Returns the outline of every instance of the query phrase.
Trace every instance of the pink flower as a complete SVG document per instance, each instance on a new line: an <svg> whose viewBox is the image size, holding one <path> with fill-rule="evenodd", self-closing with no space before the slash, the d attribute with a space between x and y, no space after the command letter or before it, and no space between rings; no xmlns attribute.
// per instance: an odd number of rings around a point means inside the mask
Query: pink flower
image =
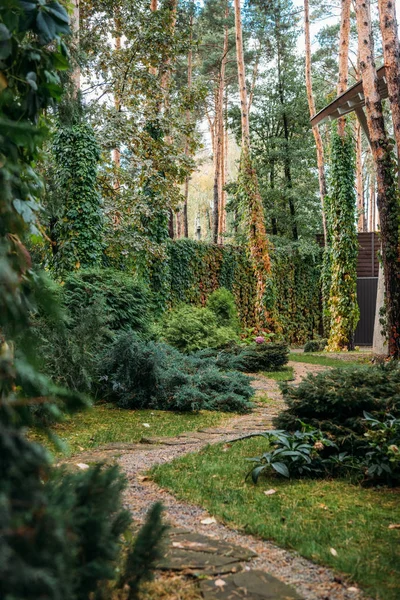
<svg viewBox="0 0 400 600"><path fill-rule="evenodd" d="M261 336L257 336L255 340L255 341L257 344L261 344L265 343L265 338Z"/></svg>

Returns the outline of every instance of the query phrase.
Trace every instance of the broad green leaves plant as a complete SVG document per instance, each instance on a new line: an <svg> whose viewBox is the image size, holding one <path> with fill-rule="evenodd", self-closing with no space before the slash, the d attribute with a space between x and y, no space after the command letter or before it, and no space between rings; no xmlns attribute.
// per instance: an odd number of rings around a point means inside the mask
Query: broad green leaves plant
<svg viewBox="0 0 400 600"><path fill-rule="evenodd" d="M322 435L320 431L316 430L308 431L297 431L293 434L288 433L283 430L271 430L260 435L268 441L271 449L259 457L247 459L256 465L248 475L252 477L253 482L257 483L261 474L267 475L274 471L279 475L288 478L292 476L314 475L323 473L325 460L320 457L319 452L325 448L330 447L336 448L336 444Z"/></svg>

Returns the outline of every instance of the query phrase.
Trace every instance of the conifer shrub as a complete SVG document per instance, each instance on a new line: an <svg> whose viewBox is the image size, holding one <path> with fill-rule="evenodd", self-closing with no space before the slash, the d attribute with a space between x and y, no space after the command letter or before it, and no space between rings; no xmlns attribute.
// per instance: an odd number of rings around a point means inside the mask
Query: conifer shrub
<svg viewBox="0 0 400 600"><path fill-rule="evenodd" d="M135 544L128 544L126 536L131 520L129 513L122 507L122 494L126 482L116 467L94 466L85 471L71 472L51 467L48 453L39 445L27 440L20 429L7 426L0 422L1 485L0 502L0 597L6 600L36 600L41 597L50 600L86 600L107 584L110 588L122 587L134 580L135 584L129 598L134 599L140 583L148 579L160 552L159 542L164 530L160 515L160 506L156 506L150 511L146 528L154 533L149 537L140 533ZM141 548L140 571L136 567L139 561L138 551L145 543L147 560L143 561L143 548ZM112 598L104 594L102 598ZM124 565L124 553L127 557Z"/></svg>
<svg viewBox="0 0 400 600"><path fill-rule="evenodd" d="M363 437L367 430L367 424L364 418L364 411L378 417L390 413L396 417L400 417L400 366L395 363L382 364L384 365L337 368L314 375L310 374L297 386L286 383L281 384L284 400L289 407L274 420L275 427L292 431L298 429L299 421L328 434L339 444L347 449L351 449L363 442Z"/></svg>
<svg viewBox="0 0 400 600"><path fill-rule="evenodd" d="M112 331L117 331L128 328L135 331L147 332L150 326L152 306L150 292L143 282L130 274L109 268L104 269L85 269L69 275L64 282L63 291L64 301L72 320L82 307L90 307L96 303L103 305L108 328Z"/></svg>
<svg viewBox="0 0 400 600"><path fill-rule="evenodd" d="M248 377L236 371L225 372L214 365L212 360L182 354L177 350L165 344L144 340L134 332L123 332L105 351L100 362L99 369L104 395L123 408L149 408L180 411L216 410L246 412L251 408L250 399L253 393Z"/></svg>
<svg viewBox="0 0 400 600"><path fill-rule="evenodd" d="M238 314L233 293L222 287L212 293L209 297L207 303L207 307L216 315L218 326L223 327L229 327L235 330L239 330L239 323Z"/></svg>
<svg viewBox="0 0 400 600"><path fill-rule="evenodd" d="M289 350L286 344L282 343L256 343L244 346L233 344L228 345L221 350L209 349L200 351L195 355L199 358L213 360L216 366L222 369L231 369L249 373L255 373L261 371L267 371L278 370L288 362Z"/></svg>
<svg viewBox="0 0 400 600"><path fill-rule="evenodd" d="M325 339L321 339L319 340L310 340L306 343L304 347L304 353L320 352L324 350L327 344L327 340Z"/></svg>
<svg viewBox="0 0 400 600"><path fill-rule="evenodd" d="M228 325L220 326L220 322L226 322L227 313L226 312L227 307L222 307L223 302L219 302L217 298L214 305L219 312L219 316L209 308L201 308L189 305L182 305L168 314L165 319L165 325L163 331L163 336L166 342L180 351L187 353L194 352L201 349L208 348L217 348L222 347L233 341L238 341L238 334L236 326L231 321Z"/></svg>

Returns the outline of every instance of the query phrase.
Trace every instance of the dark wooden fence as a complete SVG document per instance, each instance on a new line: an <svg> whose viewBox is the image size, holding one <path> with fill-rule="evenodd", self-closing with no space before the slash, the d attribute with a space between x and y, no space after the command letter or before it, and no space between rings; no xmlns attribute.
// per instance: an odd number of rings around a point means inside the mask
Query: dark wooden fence
<svg viewBox="0 0 400 600"><path fill-rule="evenodd" d="M360 310L360 320L355 332L355 341L356 345L372 346L373 336L376 304L378 273L379 268L378 255L380 244L379 233L367 232L369 233L358 233L359 250L357 268L357 298ZM324 245L323 236L317 236L318 243L322 246Z"/></svg>

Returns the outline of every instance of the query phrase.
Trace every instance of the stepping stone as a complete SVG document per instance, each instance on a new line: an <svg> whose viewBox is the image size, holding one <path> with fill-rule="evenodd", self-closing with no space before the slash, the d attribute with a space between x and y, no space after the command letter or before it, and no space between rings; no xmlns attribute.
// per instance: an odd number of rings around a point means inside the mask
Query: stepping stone
<svg viewBox="0 0 400 600"><path fill-rule="evenodd" d="M248 561L257 556L256 553L249 549L234 545L224 541L213 538L200 534L179 530L177 534L175 529L173 529L168 532L173 548L186 549L221 555L227 557L234 557L238 561Z"/></svg>
<svg viewBox="0 0 400 600"><path fill-rule="evenodd" d="M156 569L171 571L181 571L186 574L189 573L197 577L219 575L230 573L234 573L242 569L242 564L238 562L232 557L226 557L205 552L186 550L175 548L168 550L165 556L160 562L156 564Z"/></svg>
<svg viewBox="0 0 400 600"><path fill-rule="evenodd" d="M155 567L160 570L182 571L199 577L220 575L230 573L236 573L243 568L242 562L258 556L251 550L200 534L194 533L177 528L169 528L166 537L167 549L163 558Z"/></svg>
<svg viewBox="0 0 400 600"><path fill-rule="evenodd" d="M216 580L201 581L200 585L200 589L205 600L238 600L242 599L251 600L302 600L302 598L290 587L265 572L256 570L249 571L223 577Z"/></svg>

